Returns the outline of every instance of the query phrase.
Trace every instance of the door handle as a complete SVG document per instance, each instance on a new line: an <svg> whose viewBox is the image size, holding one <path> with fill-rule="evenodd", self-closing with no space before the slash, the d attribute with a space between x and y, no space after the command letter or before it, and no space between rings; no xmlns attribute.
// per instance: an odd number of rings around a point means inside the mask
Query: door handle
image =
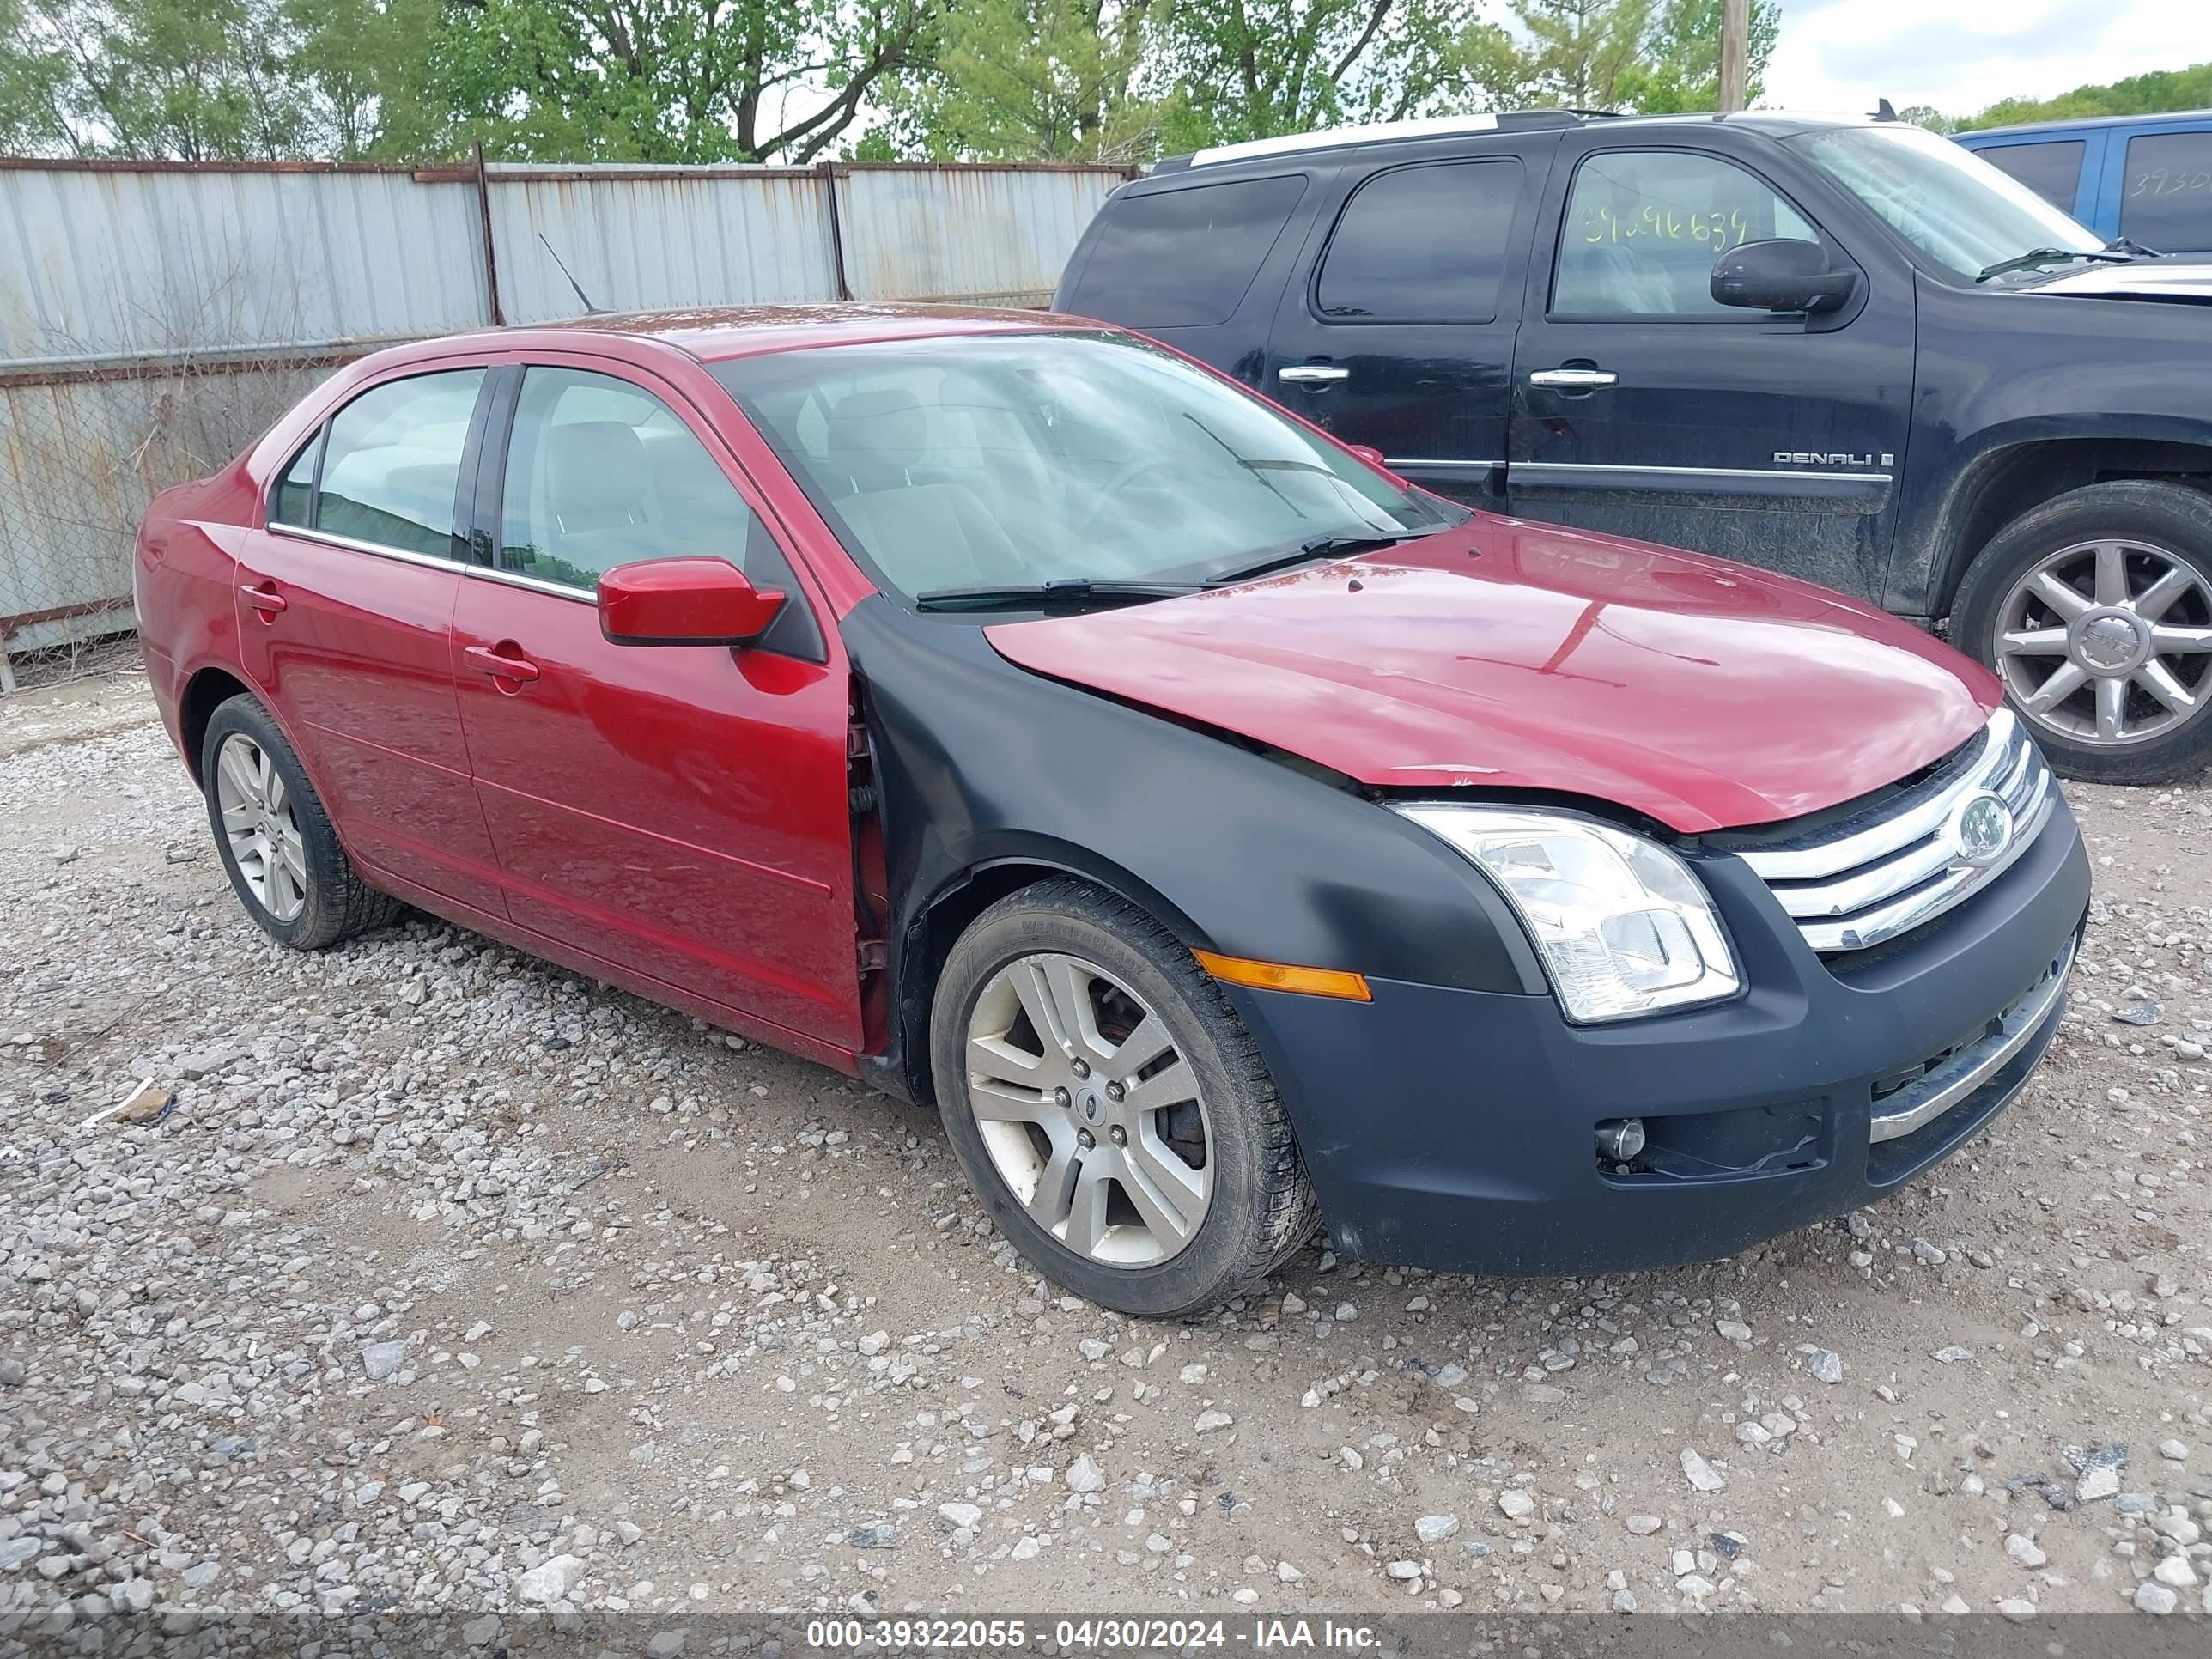
<svg viewBox="0 0 2212 1659"><path fill-rule="evenodd" d="M1347 379L1349 371L1343 367L1314 364L1285 366L1278 370L1278 380L1288 383L1307 385L1325 385L1340 382Z"/></svg>
<svg viewBox="0 0 2212 1659"><path fill-rule="evenodd" d="M1613 372L1591 368L1559 368L1532 372L1528 377L1530 386L1553 389L1589 390L1616 385L1619 376Z"/></svg>
<svg viewBox="0 0 2212 1659"><path fill-rule="evenodd" d="M518 656L511 656L492 647L473 646L464 648L463 655L471 666L493 678L524 683L533 682L539 677L539 670L535 665Z"/></svg>
<svg viewBox="0 0 2212 1659"><path fill-rule="evenodd" d="M288 601L272 583L240 585L240 596L251 606L262 613L264 619L288 609Z"/></svg>

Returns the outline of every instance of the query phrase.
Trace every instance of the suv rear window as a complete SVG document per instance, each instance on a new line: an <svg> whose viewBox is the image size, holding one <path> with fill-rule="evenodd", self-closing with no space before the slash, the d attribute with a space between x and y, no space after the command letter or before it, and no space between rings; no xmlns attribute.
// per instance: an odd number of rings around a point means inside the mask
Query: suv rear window
<svg viewBox="0 0 2212 1659"><path fill-rule="evenodd" d="M1482 322L1493 319L1522 172L1518 161L1510 159L1400 167L1367 179L1352 196L1332 235L1316 283L1316 303L1321 313L1334 321Z"/></svg>
<svg viewBox="0 0 2212 1659"><path fill-rule="evenodd" d="M2127 142L2118 223L2121 234L2142 245L2160 251L2212 249L2212 131L2136 136Z"/></svg>
<svg viewBox="0 0 2212 1659"><path fill-rule="evenodd" d="M1304 175L1292 174L1126 196L1113 206L1066 306L1077 313L1140 329L1220 323L1233 315L1305 187Z"/></svg>
<svg viewBox="0 0 2212 1659"><path fill-rule="evenodd" d="M1978 147L1975 153L2055 206L2071 214L2076 200L2085 149L2084 140L2069 140Z"/></svg>

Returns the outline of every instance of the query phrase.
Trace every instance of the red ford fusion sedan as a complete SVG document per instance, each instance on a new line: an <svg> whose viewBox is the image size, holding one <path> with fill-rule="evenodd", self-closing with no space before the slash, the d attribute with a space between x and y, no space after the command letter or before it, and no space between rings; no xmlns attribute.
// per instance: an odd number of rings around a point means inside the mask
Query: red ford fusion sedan
<svg viewBox="0 0 2212 1659"><path fill-rule="evenodd" d="M1805 584L1692 555L1485 514L1428 495L1231 381L1139 337L1050 315L860 307L621 317L412 344L345 368L220 474L160 496L139 537L137 591L154 688L246 910L286 945L323 948L413 906L937 1108L988 1212L1041 1271L1098 1303L1145 1316L1191 1315L1260 1279L1322 1224L1341 1252L1465 1272L1553 1274L1710 1259L1871 1200L1953 1152L2016 1095L2056 1030L2090 886L2081 836L2042 759L1984 671L1899 622Z"/></svg>

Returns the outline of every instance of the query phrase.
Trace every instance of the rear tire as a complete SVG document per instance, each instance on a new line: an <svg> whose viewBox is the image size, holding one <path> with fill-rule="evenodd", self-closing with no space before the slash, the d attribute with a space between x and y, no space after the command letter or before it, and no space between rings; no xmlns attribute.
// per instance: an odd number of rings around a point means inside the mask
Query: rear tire
<svg viewBox="0 0 2212 1659"><path fill-rule="evenodd" d="M1262 1280L1311 1236L1318 1214L1289 1120L1262 1059L1218 985L1175 937L1136 907L1084 882L1056 878L1018 892L985 910L954 945L939 981L933 1011L932 1058L937 1095L955 1152L994 1222L1036 1269L1091 1302L1140 1317L1182 1318L1200 1315Z"/></svg>
<svg viewBox="0 0 2212 1659"><path fill-rule="evenodd" d="M2011 702L2061 775L2087 781L2142 785L2191 777L2212 762L2212 496L2176 483L2126 479L2071 489L2023 514L1993 538L1968 570L1954 605L1953 642L1997 672Z"/></svg>
<svg viewBox="0 0 2212 1659"><path fill-rule="evenodd" d="M296 753L267 709L252 696L239 695L219 705L210 718L202 741L200 775L218 853L234 890L254 922L277 941L295 950L317 951L391 921L405 908L398 901L368 888L356 873Z"/></svg>

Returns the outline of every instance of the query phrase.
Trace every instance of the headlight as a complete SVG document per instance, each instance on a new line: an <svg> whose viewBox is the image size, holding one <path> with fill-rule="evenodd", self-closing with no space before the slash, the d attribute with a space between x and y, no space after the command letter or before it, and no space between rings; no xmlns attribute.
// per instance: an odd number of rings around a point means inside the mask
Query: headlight
<svg viewBox="0 0 2212 1659"><path fill-rule="evenodd" d="M1396 807L1403 816L1443 839L1490 875L1510 899L1537 945L1568 1017L1584 1023L1612 1020L1725 999L1741 983L1719 920L1701 885L1680 858L1655 842L1590 819L1563 814L1484 806L1413 804Z"/></svg>

